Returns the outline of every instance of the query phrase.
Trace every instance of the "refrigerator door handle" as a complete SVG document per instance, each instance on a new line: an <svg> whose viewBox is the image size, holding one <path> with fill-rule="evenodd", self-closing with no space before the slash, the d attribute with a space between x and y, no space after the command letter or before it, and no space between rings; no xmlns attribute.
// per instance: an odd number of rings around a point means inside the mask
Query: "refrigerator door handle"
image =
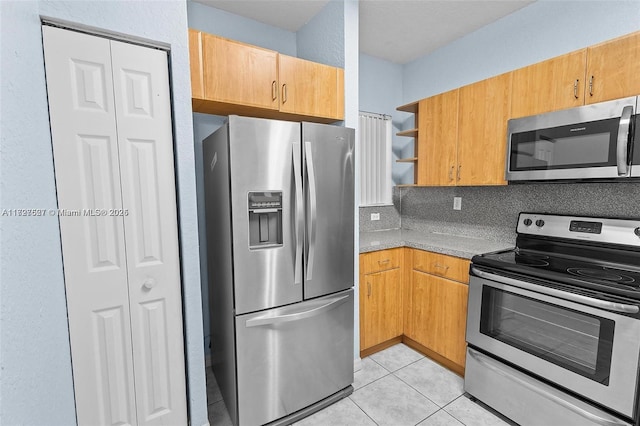
<svg viewBox="0 0 640 426"><path fill-rule="evenodd" d="M259 317L247 320L245 324L246 328L268 325L275 325L287 322L295 321L313 317L336 307L345 302L349 297L349 295L346 295L336 298L321 306L300 312L276 316Z"/></svg>
<svg viewBox="0 0 640 426"><path fill-rule="evenodd" d="M306 279L310 281L312 278L315 250L316 239L317 205L316 182L312 152L311 142L307 141L305 143L305 161L307 169L309 184L310 223L309 224L309 245L307 261L306 275Z"/></svg>
<svg viewBox="0 0 640 426"><path fill-rule="evenodd" d="M294 285L302 285L302 266L303 236L304 219L302 185L301 158L301 147L299 142L293 142L292 147L292 154L295 194L295 211L294 224L296 244L294 267Z"/></svg>

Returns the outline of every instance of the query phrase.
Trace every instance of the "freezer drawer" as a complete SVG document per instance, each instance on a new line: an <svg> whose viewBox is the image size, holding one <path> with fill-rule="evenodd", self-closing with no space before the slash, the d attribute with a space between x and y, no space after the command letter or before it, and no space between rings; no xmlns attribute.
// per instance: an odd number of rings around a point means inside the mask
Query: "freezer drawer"
<svg viewBox="0 0 640 426"><path fill-rule="evenodd" d="M354 302L353 289L337 294L262 312L238 316L236 322L238 397L238 420L240 425L259 425L281 418L318 401L350 385L353 381L353 317Z"/></svg>

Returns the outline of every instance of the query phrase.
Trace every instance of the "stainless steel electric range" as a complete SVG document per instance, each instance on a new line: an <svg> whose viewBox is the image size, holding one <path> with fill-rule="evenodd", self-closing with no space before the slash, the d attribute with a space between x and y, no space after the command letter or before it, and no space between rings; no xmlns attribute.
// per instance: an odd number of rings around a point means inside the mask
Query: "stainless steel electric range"
<svg viewBox="0 0 640 426"><path fill-rule="evenodd" d="M514 249L475 256L471 265L466 338L468 343L465 382L465 391L521 425L639 425L640 317L640 220L565 216L521 212L518 219L516 245Z"/></svg>

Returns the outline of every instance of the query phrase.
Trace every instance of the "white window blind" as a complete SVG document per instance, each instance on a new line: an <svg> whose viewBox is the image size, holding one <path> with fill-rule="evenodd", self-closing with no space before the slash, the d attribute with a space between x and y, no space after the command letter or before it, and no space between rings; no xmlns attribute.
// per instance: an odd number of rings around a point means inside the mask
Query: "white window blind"
<svg viewBox="0 0 640 426"><path fill-rule="evenodd" d="M364 112L359 112L359 137L360 187L361 191L360 202L361 206L392 203L392 177L391 173L392 163L392 117L388 115Z"/></svg>

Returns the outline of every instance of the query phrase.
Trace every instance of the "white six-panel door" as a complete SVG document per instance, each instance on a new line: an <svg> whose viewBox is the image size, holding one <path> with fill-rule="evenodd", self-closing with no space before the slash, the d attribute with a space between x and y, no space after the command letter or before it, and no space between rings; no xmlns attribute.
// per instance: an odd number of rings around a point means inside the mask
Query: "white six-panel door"
<svg viewBox="0 0 640 426"><path fill-rule="evenodd" d="M65 276L78 424L143 425L187 424L180 279L168 68L166 52L46 26L43 30L48 91Z"/></svg>

